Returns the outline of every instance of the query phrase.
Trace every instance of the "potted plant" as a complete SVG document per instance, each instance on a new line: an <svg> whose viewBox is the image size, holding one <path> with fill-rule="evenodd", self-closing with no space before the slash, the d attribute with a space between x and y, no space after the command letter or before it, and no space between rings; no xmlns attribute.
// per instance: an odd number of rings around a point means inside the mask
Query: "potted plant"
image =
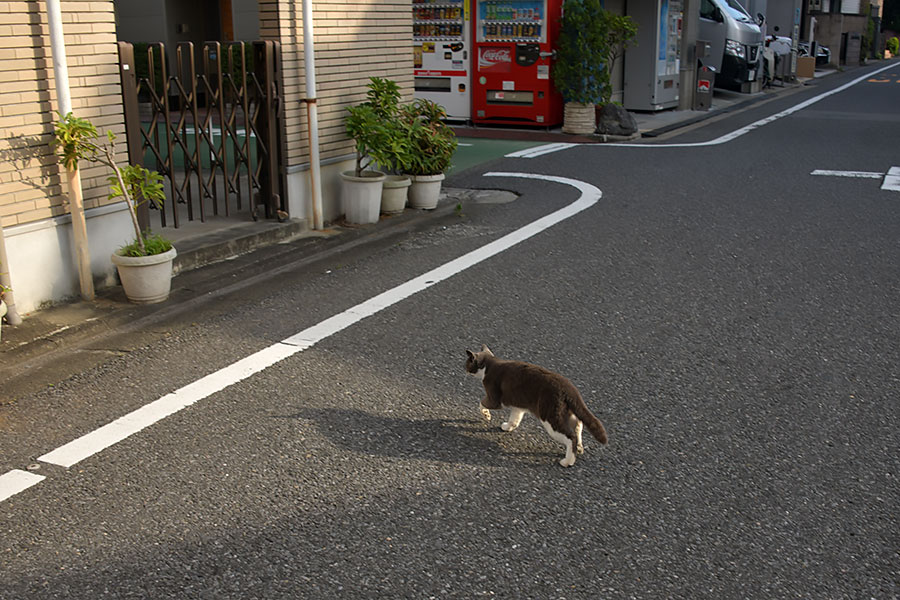
<svg viewBox="0 0 900 600"><path fill-rule="evenodd" d="M393 157L391 150L397 138L395 113L399 98L399 90L394 82L372 76L368 85L367 100L356 106L349 107L345 124L347 133L355 142L356 160L354 170L342 172L343 188L342 202L346 220L351 223L376 223L380 212L383 184L386 178L384 173L371 168L374 164L390 165Z"/></svg>
<svg viewBox="0 0 900 600"><path fill-rule="evenodd" d="M606 105L611 101L612 89L610 77L613 66L629 42L636 36L637 28L630 17L611 13L603 8L601 0L565 0L556 47L557 56L552 72L553 84L565 99L563 132L577 134L592 134L596 127L595 104Z"/></svg>
<svg viewBox="0 0 900 600"><path fill-rule="evenodd" d="M378 162L380 167L388 169L392 172L386 175L383 184L381 199L381 212L387 214L398 214L403 211L407 203L409 187L411 183L410 177L404 173L412 159L411 146L407 128L400 118L400 104L401 96L399 86L391 80L374 77L370 80L367 102L375 109L376 115L381 119L387 130L384 140L385 146L383 155Z"/></svg>
<svg viewBox="0 0 900 600"><path fill-rule="evenodd" d="M400 107L400 121L409 141L409 159L403 170L411 176L412 184L409 190L409 205L414 208L433 209L437 206L445 171L450 167L452 158L457 146L456 136L452 130L443 120L447 115L443 107L429 100L417 98L413 103Z"/></svg>
<svg viewBox="0 0 900 600"><path fill-rule="evenodd" d="M117 250L110 258L116 267L126 295L133 303L152 303L165 301L170 294L173 262L177 254L170 241L158 235L151 235L149 231L142 232L137 217L137 207L144 202L152 202L159 208L164 198L162 176L139 165L128 165L120 168L115 159L115 135L108 131L106 143L100 145L94 141L99 137L96 128L87 119L78 119L70 112L56 124L55 133L61 160L70 169L80 158L106 165L114 172L108 179L110 186L109 199L122 198L125 202L133 227L134 241Z"/></svg>

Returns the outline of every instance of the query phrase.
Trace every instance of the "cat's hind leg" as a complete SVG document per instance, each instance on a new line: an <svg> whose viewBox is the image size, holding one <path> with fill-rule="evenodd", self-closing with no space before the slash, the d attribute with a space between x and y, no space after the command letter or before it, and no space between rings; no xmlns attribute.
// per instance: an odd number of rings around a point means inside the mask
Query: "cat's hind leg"
<svg viewBox="0 0 900 600"><path fill-rule="evenodd" d="M556 431L550 423L545 421L540 421L552 439L562 444L566 450L566 456L558 463L565 468L574 465L576 459L575 452L577 441L574 431L570 434Z"/></svg>
<svg viewBox="0 0 900 600"><path fill-rule="evenodd" d="M511 431L517 428L521 421L526 411L526 410L514 407L512 407L507 421L501 424L501 429L504 431Z"/></svg>
<svg viewBox="0 0 900 600"><path fill-rule="evenodd" d="M574 419L575 422L574 429L577 442L576 449L577 454L584 454L584 448L582 438L583 422L573 415L571 415L570 418L570 425Z"/></svg>

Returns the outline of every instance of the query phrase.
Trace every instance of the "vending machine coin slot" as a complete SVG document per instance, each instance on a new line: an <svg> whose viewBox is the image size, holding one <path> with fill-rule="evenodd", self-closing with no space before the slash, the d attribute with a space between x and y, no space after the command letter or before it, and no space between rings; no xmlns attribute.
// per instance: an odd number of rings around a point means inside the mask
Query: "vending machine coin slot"
<svg viewBox="0 0 900 600"><path fill-rule="evenodd" d="M538 44L530 43L518 43L516 46L516 54L515 59L517 64L521 66L526 67L533 65L540 59L540 47Z"/></svg>

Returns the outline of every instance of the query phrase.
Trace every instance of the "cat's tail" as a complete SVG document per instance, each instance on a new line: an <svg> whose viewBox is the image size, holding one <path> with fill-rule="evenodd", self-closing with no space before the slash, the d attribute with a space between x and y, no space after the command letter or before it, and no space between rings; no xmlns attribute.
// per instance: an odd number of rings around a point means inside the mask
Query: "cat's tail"
<svg viewBox="0 0 900 600"><path fill-rule="evenodd" d="M576 417L584 423L584 425L599 442L604 445L608 443L608 438L607 433L603 424L597 417L592 414L579 394L572 404L572 410Z"/></svg>

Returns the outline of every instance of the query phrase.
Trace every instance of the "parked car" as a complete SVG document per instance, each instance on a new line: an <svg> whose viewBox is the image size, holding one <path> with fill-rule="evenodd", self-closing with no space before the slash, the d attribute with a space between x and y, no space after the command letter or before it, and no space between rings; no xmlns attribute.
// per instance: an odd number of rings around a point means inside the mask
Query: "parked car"
<svg viewBox="0 0 900 600"><path fill-rule="evenodd" d="M763 35L758 22L754 20L737 0L700 0L699 38L710 43L710 54L703 63L717 72L715 82L717 86L740 89L743 84L754 81L762 74L762 65Z"/></svg>
<svg viewBox="0 0 900 600"><path fill-rule="evenodd" d="M827 46L817 45L817 50L815 60L816 66L823 66L831 63L831 51ZM804 57L810 55L809 42L798 42L798 56Z"/></svg>

